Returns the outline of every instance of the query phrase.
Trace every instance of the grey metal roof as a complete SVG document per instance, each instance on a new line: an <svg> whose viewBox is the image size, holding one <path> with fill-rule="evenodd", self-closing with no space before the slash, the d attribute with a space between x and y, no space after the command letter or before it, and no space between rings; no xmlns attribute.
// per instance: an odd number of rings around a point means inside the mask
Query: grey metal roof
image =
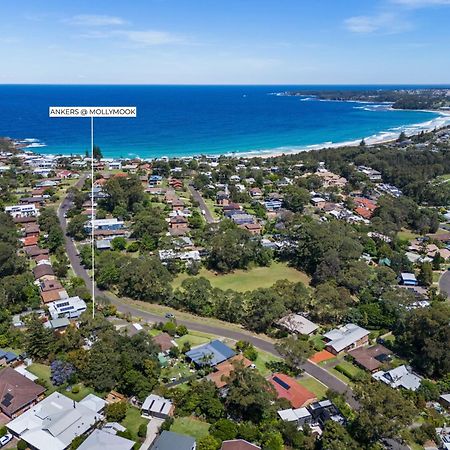
<svg viewBox="0 0 450 450"><path fill-rule="evenodd" d="M194 450L196 441L195 439L189 436L169 431L163 431L160 436L156 439L151 447L151 450Z"/></svg>
<svg viewBox="0 0 450 450"><path fill-rule="evenodd" d="M113 434L106 432L102 430L96 429L91 433L88 437L78 448L80 450L97 450L105 448L109 450L130 450L134 447L135 442Z"/></svg>

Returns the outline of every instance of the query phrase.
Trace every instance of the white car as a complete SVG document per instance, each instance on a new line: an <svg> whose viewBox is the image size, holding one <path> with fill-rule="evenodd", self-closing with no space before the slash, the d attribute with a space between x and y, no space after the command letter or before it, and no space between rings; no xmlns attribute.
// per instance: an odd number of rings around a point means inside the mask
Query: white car
<svg viewBox="0 0 450 450"><path fill-rule="evenodd" d="M0 437L0 447L2 447L9 443L13 438L14 437L10 434L8 433Z"/></svg>

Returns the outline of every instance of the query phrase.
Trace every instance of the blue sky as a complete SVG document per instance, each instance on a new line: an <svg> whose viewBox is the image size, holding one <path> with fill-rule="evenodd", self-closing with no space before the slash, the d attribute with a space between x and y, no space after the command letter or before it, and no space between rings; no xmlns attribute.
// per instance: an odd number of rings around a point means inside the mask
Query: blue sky
<svg viewBox="0 0 450 450"><path fill-rule="evenodd" d="M450 83L450 0L128 0L77 0L21 0L0 3L0 56L1 60L0 83L77 83L276 84L291 84Z"/></svg>

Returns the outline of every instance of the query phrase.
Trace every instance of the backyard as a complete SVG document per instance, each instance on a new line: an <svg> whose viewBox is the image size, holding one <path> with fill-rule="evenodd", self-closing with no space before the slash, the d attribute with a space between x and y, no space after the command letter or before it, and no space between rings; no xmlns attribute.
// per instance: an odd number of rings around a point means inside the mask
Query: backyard
<svg viewBox="0 0 450 450"><path fill-rule="evenodd" d="M199 420L192 417L177 417L174 421L170 429L170 431L188 435L194 437L197 441L207 434L210 426L210 424Z"/></svg>

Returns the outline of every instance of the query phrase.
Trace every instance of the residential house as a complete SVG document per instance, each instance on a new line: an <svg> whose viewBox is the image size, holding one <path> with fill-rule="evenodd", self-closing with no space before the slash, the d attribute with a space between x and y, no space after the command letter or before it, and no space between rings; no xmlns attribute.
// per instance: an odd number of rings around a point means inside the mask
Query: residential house
<svg viewBox="0 0 450 450"><path fill-rule="evenodd" d="M389 385L394 388L401 387L407 390L416 391L420 386L421 378L413 373L406 365L402 365L391 370L386 372L382 371L375 372L372 376L375 379Z"/></svg>
<svg viewBox="0 0 450 450"><path fill-rule="evenodd" d="M170 349L176 345L176 344L171 336L167 333L162 333L158 335L154 337L153 336L153 341L160 346L162 354L163 353L167 353Z"/></svg>
<svg viewBox="0 0 450 450"><path fill-rule="evenodd" d="M314 207L321 209L325 206L326 202L326 201L324 198L315 196L316 197L312 197L310 201Z"/></svg>
<svg viewBox="0 0 450 450"><path fill-rule="evenodd" d="M187 219L185 217L181 216L177 216L170 218L170 228L172 229L183 230L187 230L189 223Z"/></svg>
<svg viewBox="0 0 450 450"><path fill-rule="evenodd" d="M124 225L124 222L119 220L116 218L112 218L110 219L94 219L93 225L95 230L110 231L115 231L123 229ZM85 227L86 231L90 232L92 229L92 221L88 221Z"/></svg>
<svg viewBox="0 0 450 450"><path fill-rule="evenodd" d="M97 450L105 448L111 450L132 450L136 442L116 435L103 430L95 429L87 438L78 448L78 450Z"/></svg>
<svg viewBox="0 0 450 450"><path fill-rule="evenodd" d="M440 395L439 399L439 403L448 410L450 410L450 393L448 393Z"/></svg>
<svg viewBox="0 0 450 450"><path fill-rule="evenodd" d="M245 440L241 439L235 439L233 440L227 440L222 442L221 450L261 450L261 447L260 447Z"/></svg>
<svg viewBox="0 0 450 450"><path fill-rule="evenodd" d="M303 425L312 423L312 415L305 406L300 408L294 409L291 408L283 410L278 411L277 413L281 420L288 422L294 422L297 426L297 428L301 428Z"/></svg>
<svg viewBox="0 0 450 450"><path fill-rule="evenodd" d="M19 205L5 206L5 212L10 215L14 218L31 217L37 217L39 214L38 209L37 209L35 204L23 204Z"/></svg>
<svg viewBox="0 0 450 450"><path fill-rule="evenodd" d="M275 390L279 398L286 398L294 409L304 407L317 400L316 395L302 386L293 378L281 373L275 373L268 378L268 380Z"/></svg>
<svg viewBox="0 0 450 450"><path fill-rule="evenodd" d="M241 354L239 354L219 364L215 367L215 371L209 374L206 378L211 381L215 384L217 388L221 389L227 386L230 375L237 368L247 368L252 366L252 362L246 358Z"/></svg>
<svg viewBox="0 0 450 450"><path fill-rule="evenodd" d="M25 441L32 448L38 450L62 450L67 449L75 438L86 433L94 427L97 423L103 419L102 415L84 405L69 398L57 392L56 391L7 424L8 430L16 437Z"/></svg>
<svg viewBox="0 0 450 450"><path fill-rule="evenodd" d="M44 395L45 389L44 387L35 383L12 368L7 367L0 371L0 411L11 419L13 419L21 414L42 399Z"/></svg>
<svg viewBox="0 0 450 450"><path fill-rule="evenodd" d="M151 446L149 450L196 450L196 443L195 439L189 436L169 431L164 430L156 439Z"/></svg>
<svg viewBox="0 0 450 450"><path fill-rule="evenodd" d="M292 313L280 319L277 323L277 325L284 328L288 331L292 333L296 333L304 335L310 335L314 333L319 327L319 326L299 314Z"/></svg>
<svg viewBox="0 0 450 450"><path fill-rule="evenodd" d="M241 227L253 235L260 235L262 232L262 226L258 223L247 223L241 226Z"/></svg>
<svg viewBox="0 0 450 450"><path fill-rule="evenodd" d="M19 357L16 353L9 351L7 351L0 349L0 367L6 366L14 363L18 361Z"/></svg>
<svg viewBox="0 0 450 450"><path fill-rule="evenodd" d="M224 191L218 191L216 195L216 201L217 205L222 206L228 206L230 202L229 195Z"/></svg>
<svg viewBox="0 0 450 450"><path fill-rule="evenodd" d="M369 331L357 325L351 323L336 329L334 329L324 334L324 338L326 343L326 350L336 355L344 351L348 351L355 348L362 346L368 343L368 337L370 333Z"/></svg>
<svg viewBox="0 0 450 450"><path fill-rule="evenodd" d="M51 280L55 279L55 275L52 266L49 264L40 264L36 266L35 266L32 270L35 280L40 280L38 281L47 280Z"/></svg>
<svg viewBox="0 0 450 450"><path fill-rule="evenodd" d="M157 395L152 394L147 397L142 405L141 410L142 415L148 417L155 417L163 419L173 416L175 407L171 401Z"/></svg>
<svg viewBox="0 0 450 450"><path fill-rule="evenodd" d="M416 286L419 284L417 279L416 278L415 274L411 273L401 273L399 279L400 284L407 286Z"/></svg>
<svg viewBox="0 0 450 450"><path fill-rule="evenodd" d="M80 297L76 296L49 303L48 306L50 315L54 319L65 317L70 319L73 318L77 318L87 309L86 304Z"/></svg>
<svg viewBox="0 0 450 450"><path fill-rule="evenodd" d="M69 319L65 318L59 318L55 319L51 319L44 323L44 327L51 330L56 332L63 333L66 328L70 325L70 323Z"/></svg>
<svg viewBox="0 0 450 450"><path fill-rule="evenodd" d="M201 367L207 365L212 366L216 366L221 363L235 356L235 352L225 344L218 340L214 340L210 342L196 347L187 352L186 353L186 357L190 360L196 365Z"/></svg>
<svg viewBox="0 0 450 450"><path fill-rule="evenodd" d="M378 344L371 347L360 347L350 351L349 354L353 359L357 365L363 368L372 373L376 371L387 361L389 361L392 351L380 344Z"/></svg>
<svg viewBox="0 0 450 450"><path fill-rule="evenodd" d="M312 416L313 423L317 423L321 429L325 424L328 420L332 420L343 425L346 423L345 419L339 410L330 400L326 399L318 402L313 403L308 406L308 409Z"/></svg>

